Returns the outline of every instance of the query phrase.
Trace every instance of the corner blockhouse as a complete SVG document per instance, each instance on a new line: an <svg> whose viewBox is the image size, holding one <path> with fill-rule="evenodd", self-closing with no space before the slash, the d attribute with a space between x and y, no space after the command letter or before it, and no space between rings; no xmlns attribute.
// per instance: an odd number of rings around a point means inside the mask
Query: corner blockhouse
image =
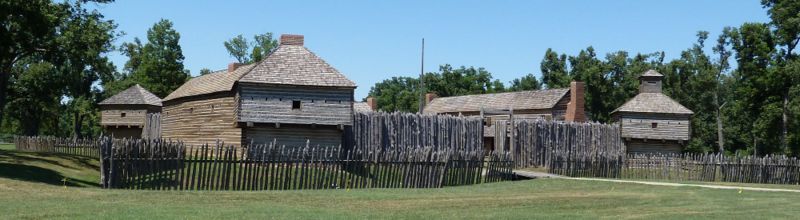
<svg viewBox="0 0 800 220"><path fill-rule="evenodd" d="M612 112L612 117L621 127L621 135L626 146L627 153L680 153L683 147L690 139L690 131L691 127L690 120L693 112L676 101L662 93L662 81L663 75L653 70L649 70L640 76L640 93Z"/></svg>

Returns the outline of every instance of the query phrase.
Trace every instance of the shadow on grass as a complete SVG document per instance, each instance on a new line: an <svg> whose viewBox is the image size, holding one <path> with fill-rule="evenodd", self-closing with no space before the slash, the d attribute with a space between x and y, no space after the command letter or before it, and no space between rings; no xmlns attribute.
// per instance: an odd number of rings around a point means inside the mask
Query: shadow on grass
<svg viewBox="0 0 800 220"><path fill-rule="evenodd" d="M17 164L33 162L37 162L46 163L54 166L58 166L75 169L83 169L87 168L97 170L99 171L99 165L90 162L97 159L91 157L70 155L66 154L54 153L22 152L16 151L0 150L0 162L14 163ZM45 157L56 157L60 159L67 160L81 167L73 167L65 164L61 161L50 159Z"/></svg>
<svg viewBox="0 0 800 220"><path fill-rule="evenodd" d="M19 164L0 163L0 177L24 181L44 183L54 185L63 185L76 187L93 186L99 186L99 184L75 179L69 179L64 183L64 176L55 171L39 167Z"/></svg>

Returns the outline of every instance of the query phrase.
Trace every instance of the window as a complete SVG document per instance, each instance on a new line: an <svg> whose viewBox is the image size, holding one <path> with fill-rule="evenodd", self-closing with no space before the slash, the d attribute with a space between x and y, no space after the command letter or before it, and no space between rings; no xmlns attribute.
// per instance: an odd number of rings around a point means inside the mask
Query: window
<svg viewBox="0 0 800 220"><path fill-rule="evenodd" d="M123 114L122 112L120 117L126 117L126 113L123 112Z"/></svg>
<svg viewBox="0 0 800 220"><path fill-rule="evenodd" d="M301 102L297 100L293 100L295 101L292 101L292 109L295 110L299 110L301 107Z"/></svg>
<svg viewBox="0 0 800 220"><path fill-rule="evenodd" d="M648 84L652 85L656 85L658 83L655 81L647 81Z"/></svg>
<svg viewBox="0 0 800 220"><path fill-rule="evenodd" d="M651 126L651 128L657 128L658 127L658 123L652 123Z"/></svg>

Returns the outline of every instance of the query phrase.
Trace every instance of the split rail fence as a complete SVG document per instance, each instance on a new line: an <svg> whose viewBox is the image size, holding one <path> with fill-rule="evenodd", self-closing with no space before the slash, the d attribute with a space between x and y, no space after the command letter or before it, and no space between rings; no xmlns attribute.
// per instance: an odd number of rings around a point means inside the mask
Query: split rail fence
<svg viewBox="0 0 800 220"><path fill-rule="evenodd" d="M170 190L279 190L302 189L383 188L434 188L448 186L467 185L508 180L513 178L512 172L513 164L508 154L498 153L486 153L481 150L470 151L438 150L432 147L418 148L400 148L389 150L362 151L358 150L340 151L334 148L304 147L279 147L274 144L243 148L219 145L207 145L187 149L182 143L156 140L107 140L103 142L102 185L107 188Z"/></svg>

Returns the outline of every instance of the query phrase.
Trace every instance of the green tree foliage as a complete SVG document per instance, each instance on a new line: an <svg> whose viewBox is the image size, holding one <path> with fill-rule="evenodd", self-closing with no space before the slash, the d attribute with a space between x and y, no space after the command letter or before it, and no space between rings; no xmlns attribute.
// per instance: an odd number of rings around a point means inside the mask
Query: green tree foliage
<svg viewBox="0 0 800 220"><path fill-rule="evenodd" d="M735 82L733 86L736 99L730 108L729 113L736 116L732 123L736 125L730 136L731 146L749 146L749 151L759 154L780 152L780 119L782 111L782 98L780 88L775 86L775 75L772 68L774 55L776 54L775 39L767 24L759 23L745 23L739 28L732 29L731 36L732 47L736 52L736 59L738 67L732 74Z"/></svg>
<svg viewBox="0 0 800 220"><path fill-rule="evenodd" d="M254 37L254 45L252 51L250 55L250 60L253 62L258 62L265 58L270 53L278 46L278 41L275 39L273 39L273 34L268 32L268 33L256 35Z"/></svg>
<svg viewBox="0 0 800 220"><path fill-rule="evenodd" d="M417 78L407 77L393 77L391 78L375 84L370 90L369 96L375 98L379 110L389 112L399 111L402 112L418 112L420 94L419 85L419 81Z"/></svg>
<svg viewBox="0 0 800 220"><path fill-rule="evenodd" d="M519 91L536 90L540 90L542 86L542 85L538 80L533 74L528 74L520 78L516 79L515 79L510 82L511 86L508 89L508 91Z"/></svg>
<svg viewBox="0 0 800 220"><path fill-rule="evenodd" d="M212 73L212 71L211 70L207 68L204 68L200 70L199 74L202 75L206 75Z"/></svg>
<svg viewBox="0 0 800 220"><path fill-rule="evenodd" d="M563 54L560 55L551 49L549 47L545 53L545 54L543 59L540 64L540 68L542 73L542 79L543 83L549 88L562 88L569 87L571 80L571 76L568 75L567 66L567 56Z"/></svg>
<svg viewBox="0 0 800 220"><path fill-rule="evenodd" d="M448 64L440 65L439 72L434 72L426 73L423 78L425 80L426 92L433 92L442 97L476 94L483 94L499 92L503 92L505 88L499 80L493 80L492 74L483 68L467 67L462 66L455 69Z"/></svg>
<svg viewBox="0 0 800 220"><path fill-rule="evenodd" d="M800 141L797 136L800 132L800 124L795 120L791 120L798 116L798 112L789 110L799 107L791 105L798 103L796 95L792 97L792 91L800 90L800 73L796 68L799 59L795 52L800 39L800 2L793 0L762 0L762 5L766 8L771 20L770 24L772 27L776 43L780 48L779 56L776 60L776 69L773 73L775 74L776 85L781 91L782 100L781 111L781 146L783 151L791 151L795 155L800 155ZM791 141L795 149L788 149ZM794 134L789 133L790 130L795 130Z"/></svg>
<svg viewBox="0 0 800 220"><path fill-rule="evenodd" d="M665 75L665 80L663 83L664 93L695 112L691 120L692 127L691 131L692 139L688 146L687 150L697 152L705 152L712 151L717 139L716 114L717 106L714 100L716 90L709 88L716 88L718 83L718 77L719 71L714 64L711 58L704 51L705 42L708 37L708 32L702 31L697 33L698 41L690 48L682 52L680 58L669 62L663 69L661 73Z"/></svg>
<svg viewBox="0 0 800 220"><path fill-rule="evenodd" d="M0 1L0 15L3 29L0 34L0 102L4 110L10 110L9 114L0 113L1 116L9 115L15 121L4 121L3 125L11 125L13 133L26 134L64 134L71 133L77 137L81 137L85 114L76 113L67 118L76 122L70 127L59 128L59 113L68 108L77 108L68 102L61 104L62 98L67 100L90 99L100 92L92 85L111 78L115 68L105 55L113 49L111 43L117 35L114 31L117 25L95 10L88 10L83 5L87 3L107 3L112 1L68 1L56 2L36 0L32 1ZM96 111L95 101L81 107L88 114ZM89 125L96 127L100 125ZM17 105L27 103L22 106Z"/></svg>
<svg viewBox="0 0 800 220"><path fill-rule="evenodd" d="M237 60L237 62L247 64L260 61L266 57L272 50L278 46L278 41L273 38L273 33L265 33L265 34L254 35L252 42L248 40L241 35L239 35L223 43L229 54Z"/></svg>
<svg viewBox="0 0 800 220"><path fill-rule="evenodd" d="M125 65L125 70L128 74L118 74L114 82L105 85L106 98L133 85L139 84L156 95L163 98L176 89L189 79L189 71L184 69L183 62L184 58L181 47L179 44L180 34L173 27L172 22L162 19L147 31L147 43L143 44L137 37L133 42L123 44L122 52L129 57L129 61Z"/></svg>
<svg viewBox="0 0 800 220"><path fill-rule="evenodd" d="M231 39L225 42L224 41L224 46L231 56L235 58L239 63L249 63L250 61L248 54L250 48L250 44L247 39L242 36L243 35L239 35Z"/></svg>

